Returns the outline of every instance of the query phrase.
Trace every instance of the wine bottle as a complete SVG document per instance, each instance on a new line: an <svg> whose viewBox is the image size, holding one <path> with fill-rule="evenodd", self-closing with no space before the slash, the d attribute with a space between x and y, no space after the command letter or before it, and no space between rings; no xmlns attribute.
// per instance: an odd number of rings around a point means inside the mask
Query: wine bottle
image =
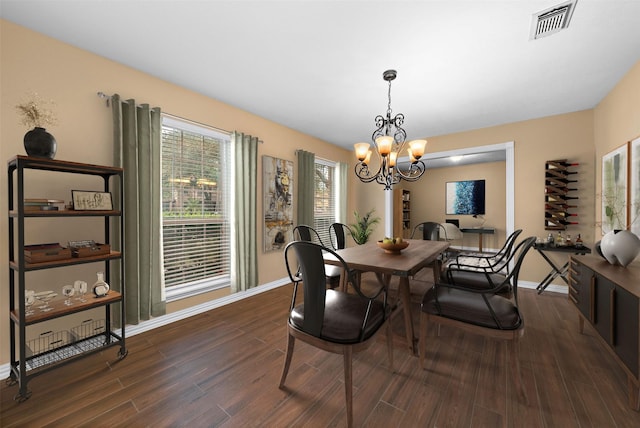
<svg viewBox="0 0 640 428"><path fill-rule="evenodd" d="M576 222L571 222L563 220L558 220L557 222L563 225L577 225L580 223Z"/></svg>
<svg viewBox="0 0 640 428"><path fill-rule="evenodd" d="M550 193L567 193L571 191L576 191L579 189L571 188L565 188L553 186L548 186L548 184L545 188L545 192Z"/></svg>
<svg viewBox="0 0 640 428"><path fill-rule="evenodd" d="M560 212L556 212L558 211L552 212L546 211L545 213L545 217L549 218L552 217L570 217L577 216L579 215L574 213Z"/></svg>
<svg viewBox="0 0 640 428"><path fill-rule="evenodd" d="M555 177L547 175L546 180L547 181L557 182L565 184L570 183L576 183L579 181L577 180L570 180L566 178Z"/></svg>
<svg viewBox="0 0 640 428"><path fill-rule="evenodd" d="M562 203L550 203L545 205L545 209L556 210L564 210L579 207L576 205L570 205ZM547 201L550 202L552 201Z"/></svg>

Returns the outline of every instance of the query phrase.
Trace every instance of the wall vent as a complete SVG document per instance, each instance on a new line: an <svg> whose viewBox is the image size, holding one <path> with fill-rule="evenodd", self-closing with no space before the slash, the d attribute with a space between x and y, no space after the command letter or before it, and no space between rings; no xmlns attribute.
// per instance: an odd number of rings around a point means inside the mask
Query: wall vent
<svg viewBox="0 0 640 428"><path fill-rule="evenodd" d="M577 0L570 0L537 13L533 14L532 18L531 27L530 40L534 40L554 34L563 29L567 28L571 19Z"/></svg>

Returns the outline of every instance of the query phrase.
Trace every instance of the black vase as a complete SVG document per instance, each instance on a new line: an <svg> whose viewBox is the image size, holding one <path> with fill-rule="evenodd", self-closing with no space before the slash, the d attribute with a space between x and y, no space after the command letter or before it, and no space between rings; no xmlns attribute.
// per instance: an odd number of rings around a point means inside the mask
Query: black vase
<svg viewBox="0 0 640 428"><path fill-rule="evenodd" d="M49 158L54 159L57 149L57 144L55 138L43 128L39 127L35 127L35 128L27 132L24 137L24 146L28 156Z"/></svg>

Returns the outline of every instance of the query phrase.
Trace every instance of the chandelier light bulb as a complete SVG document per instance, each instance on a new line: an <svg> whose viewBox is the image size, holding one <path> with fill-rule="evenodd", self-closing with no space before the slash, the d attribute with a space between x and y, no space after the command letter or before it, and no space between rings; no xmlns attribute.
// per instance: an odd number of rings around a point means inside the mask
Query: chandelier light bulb
<svg viewBox="0 0 640 428"><path fill-rule="evenodd" d="M417 160L421 158L424 154L427 143L427 140L414 140L410 142L409 143L409 147L411 151L411 153Z"/></svg>
<svg viewBox="0 0 640 428"><path fill-rule="evenodd" d="M410 159L410 163L415 163L419 160L413 156L411 148L408 148L407 151L408 154Z"/></svg>
<svg viewBox="0 0 640 428"><path fill-rule="evenodd" d="M384 157L390 154L394 140L393 137L389 136L381 136L377 138L376 137L375 143L376 142L380 155Z"/></svg>
<svg viewBox="0 0 640 428"><path fill-rule="evenodd" d="M395 151L394 151L389 154L389 167L395 167L396 165L397 157L398 153Z"/></svg>
<svg viewBox="0 0 640 428"><path fill-rule="evenodd" d="M365 159L361 162L365 165L371 164L370 163L371 157L373 152L372 151L371 149L368 149L366 155Z"/></svg>
<svg viewBox="0 0 640 428"><path fill-rule="evenodd" d="M354 147L356 154L357 159L361 162L365 160L367 157L367 153L370 152L370 144L368 143L361 142L359 143L354 144Z"/></svg>

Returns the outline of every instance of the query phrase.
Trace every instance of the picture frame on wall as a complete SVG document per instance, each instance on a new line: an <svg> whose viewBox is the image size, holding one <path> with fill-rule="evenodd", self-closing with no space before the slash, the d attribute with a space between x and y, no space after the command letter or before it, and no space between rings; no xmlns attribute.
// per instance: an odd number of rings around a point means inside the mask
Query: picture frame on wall
<svg viewBox="0 0 640 428"><path fill-rule="evenodd" d="M286 160L264 155L263 160L263 210L264 214L263 243L264 252L282 250L290 240L293 226L293 161Z"/></svg>
<svg viewBox="0 0 640 428"><path fill-rule="evenodd" d="M629 176L629 183L630 189L629 214L630 230L632 232L640 237L640 223L639 219L640 215L640 136L629 142L630 169Z"/></svg>
<svg viewBox="0 0 640 428"><path fill-rule="evenodd" d="M602 226L602 233L605 234L613 230L622 230L626 229L627 221L627 199L628 167L628 144L624 144L603 156L602 161L602 196L601 194L602 206L601 218Z"/></svg>
<svg viewBox="0 0 640 428"><path fill-rule="evenodd" d="M73 210L90 211L100 211L104 210L106 211L113 210L112 194L108 192L89 191L81 190L72 190Z"/></svg>

